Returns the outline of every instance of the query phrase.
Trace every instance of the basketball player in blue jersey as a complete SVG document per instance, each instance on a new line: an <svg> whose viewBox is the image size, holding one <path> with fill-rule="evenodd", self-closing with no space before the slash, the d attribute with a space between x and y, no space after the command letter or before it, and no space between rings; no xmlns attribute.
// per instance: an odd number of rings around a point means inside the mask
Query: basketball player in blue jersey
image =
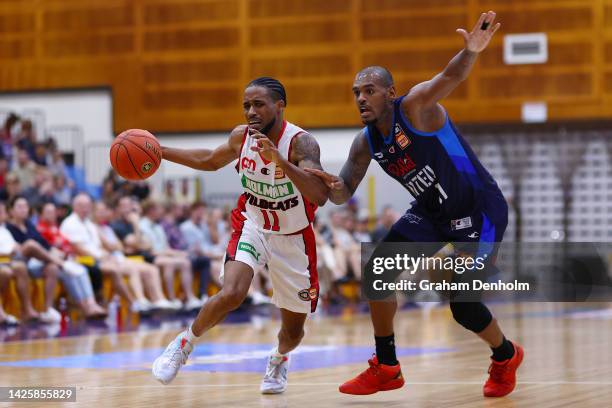
<svg viewBox="0 0 612 408"><path fill-rule="evenodd" d="M507 204L498 186L453 125L444 109L438 102L450 94L469 74L479 53L483 51L501 24L494 24L495 12L483 13L472 31L456 30L464 37L465 47L454 57L443 71L432 79L414 86L406 95L397 97L391 73L382 67L367 67L356 75L353 90L362 121L366 126L355 138L339 178L314 168L310 172L321 177L330 188L329 199L336 204L342 204L350 198L363 178L372 159L412 194L416 202L392 228L372 257L383 251L384 242L440 243L427 256L431 256L448 243L467 243L474 251L488 248L488 253L479 253L492 263L507 224ZM457 322L483 339L493 351L489 374L483 390L486 397L499 397L509 394L516 385L516 371L523 358L522 347L506 339L487 307L482 302L458 302L451 299L450 307ZM340 391L349 394L370 394L402 387L404 382L395 352L393 319L398 305L392 295L389 301L370 301L370 311L375 333L376 354L369 362L369 368L353 379L340 386ZM365 265L364 286L372 282L372 260Z"/></svg>

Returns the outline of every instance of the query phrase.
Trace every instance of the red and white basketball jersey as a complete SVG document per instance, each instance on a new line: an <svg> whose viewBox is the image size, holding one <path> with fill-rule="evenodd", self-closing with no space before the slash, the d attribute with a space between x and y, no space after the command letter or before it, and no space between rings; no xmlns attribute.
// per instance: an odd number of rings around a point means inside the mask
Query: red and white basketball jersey
<svg viewBox="0 0 612 408"><path fill-rule="evenodd" d="M237 209L241 211L243 216L254 222L263 232L278 234L291 234L299 231L310 225L314 218L314 214L317 206L309 202L301 193L296 186L274 162L268 162L259 153L250 149L258 143L247 132L242 146L237 166L244 192L240 198ZM304 130L284 120L277 148L282 156L289 160L293 139L299 136Z"/></svg>

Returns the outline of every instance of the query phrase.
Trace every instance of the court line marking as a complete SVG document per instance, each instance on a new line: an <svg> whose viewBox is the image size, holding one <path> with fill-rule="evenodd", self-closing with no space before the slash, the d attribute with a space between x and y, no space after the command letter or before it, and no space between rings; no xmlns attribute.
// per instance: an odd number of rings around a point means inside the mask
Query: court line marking
<svg viewBox="0 0 612 408"><path fill-rule="evenodd" d="M136 385L114 386L76 386L80 389L138 389L157 388L161 389L174 388L193 388L206 387L213 388L217 387L221 388L230 387L244 387L259 386L260 382L256 383L222 384L166 385ZM522 382L520 381L516 384L523 385L544 385L548 386L561 385L612 385L612 381L528 381ZM405 385L481 385L483 381L474 381L472 382L406 382ZM289 382L290 386L306 387L319 386L337 386L341 383L333 382L307 383L297 383Z"/></svg>

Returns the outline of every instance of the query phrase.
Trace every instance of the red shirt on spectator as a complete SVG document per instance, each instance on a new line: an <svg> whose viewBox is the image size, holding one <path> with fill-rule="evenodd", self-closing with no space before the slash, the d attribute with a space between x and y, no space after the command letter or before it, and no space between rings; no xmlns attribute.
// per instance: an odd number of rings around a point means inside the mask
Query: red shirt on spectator
<svg viewBox="0 0 612 408"><path fill-rule="evenodd" d="M48 223L43 220L39 220L37 225L37 229L44 239L48 241L52 246L58 248L63 252L67 254L74 254L74 248L65 236L61 234L60 230L57 225Z"/></svg>

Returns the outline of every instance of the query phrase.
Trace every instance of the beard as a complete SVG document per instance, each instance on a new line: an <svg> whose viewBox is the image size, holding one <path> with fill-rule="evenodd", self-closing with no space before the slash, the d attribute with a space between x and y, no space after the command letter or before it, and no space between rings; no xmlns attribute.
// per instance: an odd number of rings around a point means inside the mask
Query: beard
<svg viewBox="0 0 612 408"><path fill-rule="evenodd" d="M376 117L373 118L368 120L362 120L362 123L367 126L375 126L378 122L379 119Z"/></svg>
<svg viewBox="0 0 612 408"><path fill-rule="evenodd" d="M377 118L373 118L375 119L366 120L362 120L362 123L367 126L373 126L377 124L378 120Z"/></svg>
<svg viewBox="0 0 612 408"><path fill-rule="evenodd" d="M263 127L260 131L262 134L267 135L274 125L276 121L276 118L273 118L268 124Z"/></svg>

